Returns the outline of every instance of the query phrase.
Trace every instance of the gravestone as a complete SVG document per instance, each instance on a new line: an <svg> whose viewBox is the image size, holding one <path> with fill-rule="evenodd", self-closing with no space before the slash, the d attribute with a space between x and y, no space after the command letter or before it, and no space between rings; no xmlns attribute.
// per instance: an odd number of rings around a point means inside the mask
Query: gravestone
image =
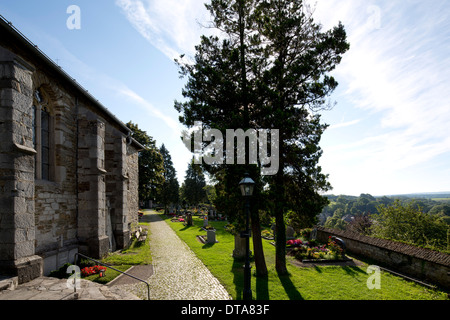
<svg viewBox="0 0 450 320"><path fill-rule="evenodd" d="M203 221L203 227L209 226L208 225L208 218L206 217Z"/></svg>
<svg viewBox="0 0 450 320"><path fill-rule="evenodd" d="M340 246L343 251L343 252L345 255L346 247L345 241L340 238L334 236L333 235L331 239L336 242L336 244Z"/></svg>
<svg viewBox="0 0 450 320"><path fill-rule="evenodd" d="M317 238L317 228L313 228L313 230L311 232L311 240L316 240Z"/></svg>
<svg viewBox="0 0 450 320"><path fill-rule="evenodd" d="M286 239L289 240L295 239L295 236L294 238L295 231L291 226L287 226L286 231Z"/></svg>
<svg viewBox="0 0 450 320"><path fill-rule="evenodd" d="M216 243L216 237L215 230L207 230L207 241L208 245L210 243Z"/></svg>
<svg viewBox="0 0 450 320"><path fill-rule="evenodd" d="M233 251L233 258L240 259L241 259L245 258L246 252L246 238L241 237L241 236L242 235L238 234L236 235L235 236L235 248ZM250 249L249 253L252 254L252 252Z"/></svg>
<svg viewBox="0 0 450 320"><path fill-rule="evenodd" d="M192 216L190 213L186 213L186 224L187 226L191 226L193 225L193 221Z"/></svg>

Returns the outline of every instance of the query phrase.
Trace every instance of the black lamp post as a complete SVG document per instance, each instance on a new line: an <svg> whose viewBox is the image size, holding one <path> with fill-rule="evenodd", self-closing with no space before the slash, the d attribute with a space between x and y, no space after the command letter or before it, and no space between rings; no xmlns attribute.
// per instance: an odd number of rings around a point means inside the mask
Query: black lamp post
<svg viewBox="0 0 450 320"><path fill-rule="evenodd" d="M241 191L242 195L246 200L245 206L246 222L246 228L245 232L241 233L241 237L246 238L246 254L244 270L244 283L243 300L252 300L251 283L251 270L249 252L250 252L249 245L250 232L249 225L249 210L250 208L249 197L252 196L255 183L246 172L244 179L241 180L239 184Z"/></svg>

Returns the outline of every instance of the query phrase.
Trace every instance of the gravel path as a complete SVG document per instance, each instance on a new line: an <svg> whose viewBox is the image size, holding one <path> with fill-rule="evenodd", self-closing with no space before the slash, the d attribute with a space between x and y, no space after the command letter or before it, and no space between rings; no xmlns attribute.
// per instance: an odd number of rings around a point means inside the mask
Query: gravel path
<svg viewBox="0 0 450 320"><path fill-rule="evenodd" d="M144 217L150 221L149 228L150 242L153 264L153 274L147 281L150 285L150 300L227 300L232 298L224 288L192 251L176 234L157 214L152 212ZM138 284L121 286L132 292L140 297L146 299L147 295L147 286L142 283Z"/></svg>

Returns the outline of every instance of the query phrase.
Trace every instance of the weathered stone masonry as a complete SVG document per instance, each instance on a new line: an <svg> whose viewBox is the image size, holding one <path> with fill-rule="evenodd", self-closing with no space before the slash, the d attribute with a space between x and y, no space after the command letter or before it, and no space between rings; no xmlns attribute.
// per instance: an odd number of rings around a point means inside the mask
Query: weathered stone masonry
<svg viewBox="0 0 450 320"><path fill-rule="evenodd" d="M345 241L347 251L357 256L370 258L380 265L415 278L430 282L443 288L450 289L450 255L448 254L397 242L360 235L353 232L317 227L317 238L319 241L326 242L329 236L337 236Z"/></svg>
<svg viewBox="0 0 450 320"><path fill-rule="evenodd" d="M130 137L129 129L40 51L5 21L0 18L0 247L0 274L17 274L20 284L48 272L72 260L75 253L80 252L99 259L110 251L128 246L132 227L137 223L138 199L138 151L143 147Z"/></svg>

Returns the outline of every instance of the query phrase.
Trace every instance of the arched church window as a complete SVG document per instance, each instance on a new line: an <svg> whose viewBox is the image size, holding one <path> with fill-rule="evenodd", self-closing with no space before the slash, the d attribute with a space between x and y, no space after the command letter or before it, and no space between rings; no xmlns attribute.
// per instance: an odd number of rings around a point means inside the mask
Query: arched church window
<svg viewBox="0 0 450 320"><path fill-rule="evenodd" d="M33 140L35 149L37 152L35 160L35 175L36 179L48 180L52 180L53 176L52 167L52 154L53 148L52 129L53 121L50 110L48 105L48 101L45 100L40 90L36 90L34 95L33 112Z"/></svg>

